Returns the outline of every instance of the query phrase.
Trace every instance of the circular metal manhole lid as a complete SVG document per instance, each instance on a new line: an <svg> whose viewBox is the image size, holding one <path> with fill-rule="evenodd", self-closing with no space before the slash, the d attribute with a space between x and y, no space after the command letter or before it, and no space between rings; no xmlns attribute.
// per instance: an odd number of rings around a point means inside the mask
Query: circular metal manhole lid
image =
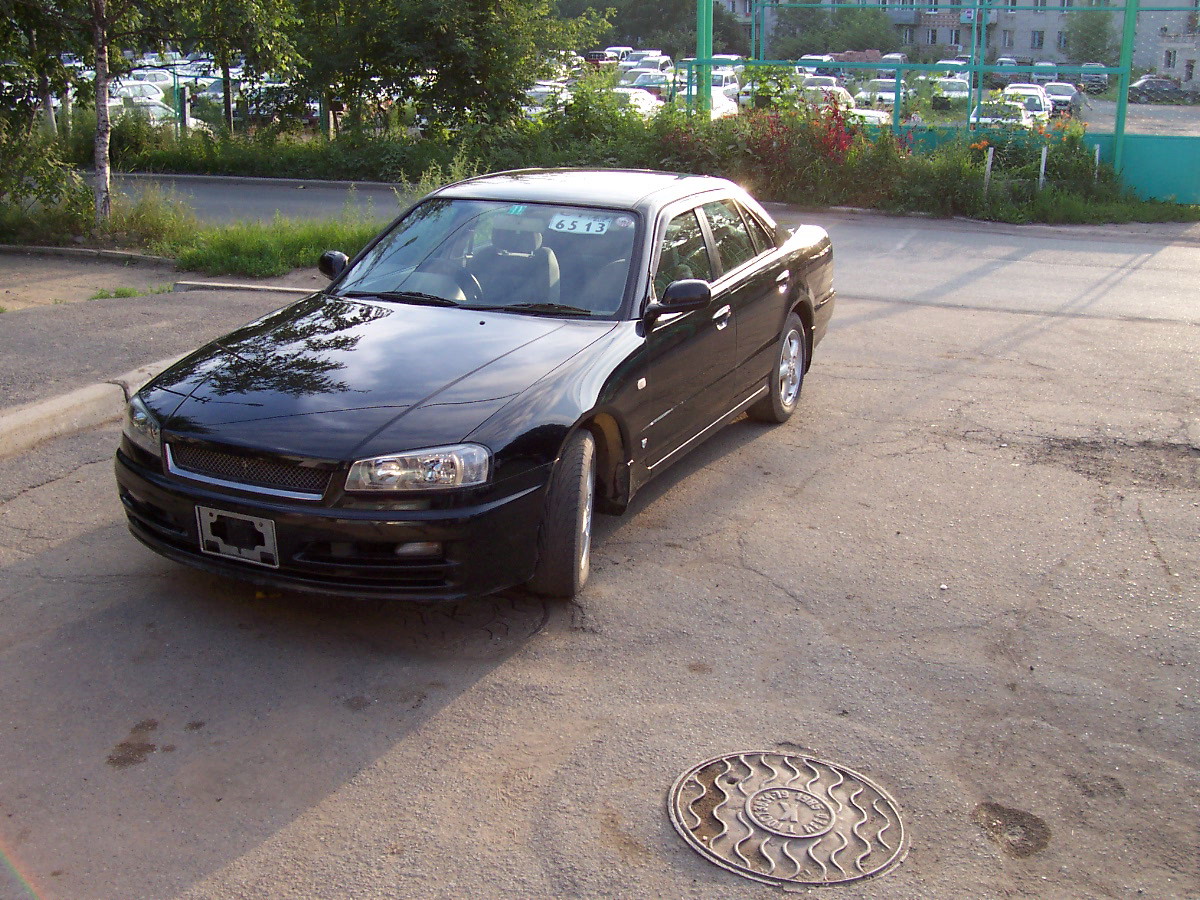
<svg viewBox="0 0 1200 900"><path fill-rule="evenodd" d="M668 807L675 828L695 850L716 864L751 879L777 885L816 885L848 882L886 871L905 857L908 840L895 802L872 781L850 769L804 755L776 752L750 751L714 757L685 772L672 786Z"/></svg>

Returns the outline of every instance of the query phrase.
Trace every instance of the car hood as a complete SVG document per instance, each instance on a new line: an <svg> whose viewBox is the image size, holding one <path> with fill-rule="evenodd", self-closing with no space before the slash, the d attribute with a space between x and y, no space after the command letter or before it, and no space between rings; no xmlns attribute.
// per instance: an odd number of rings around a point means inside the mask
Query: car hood
<svg viewBox="0 0 1200 900"><path fill-rule="evenodd" d="M540 378L610 330L615 324L403 304L381 304L314 295L243 327L203 347L156 378L146 395L168 433L283 453L331 459L351 459L362 447L395 438L393 450L456 442Z"/></svg>

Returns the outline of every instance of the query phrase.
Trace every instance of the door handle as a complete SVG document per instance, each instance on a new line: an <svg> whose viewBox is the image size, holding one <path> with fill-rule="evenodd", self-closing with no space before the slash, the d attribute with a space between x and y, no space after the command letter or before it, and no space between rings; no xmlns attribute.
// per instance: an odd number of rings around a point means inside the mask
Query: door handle
<svg viewBox="0 0 1200 900"><path fill-rule="evenodd" d="M723 330L729 323L733 311L729 305L725 305L718 310L713 314L712 318L716 325L717 330Z"/></svg>
<svg viewBox="0 0 1200 900"><path fill-rule="evenodd" d="M790 270L785 269L777 275L775 279L777 283L781 283L787 281L790 277Z"/></svg>

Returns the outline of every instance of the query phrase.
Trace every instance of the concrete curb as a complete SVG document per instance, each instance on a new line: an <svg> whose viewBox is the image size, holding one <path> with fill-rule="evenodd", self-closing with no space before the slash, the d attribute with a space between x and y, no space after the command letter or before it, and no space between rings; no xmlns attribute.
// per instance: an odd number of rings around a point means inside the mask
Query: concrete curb
<svg viewBox="0 0 1200 900"><path fill-rule="evenodd" d="M0 244L0 252L16 254L32 254L48 256L97 258L119 261L146 262L169 265L174 269L177 261L171 258L133 252L81 247L49 247L45 246Z"/></svg>
<svg viewBox="0 0 1200 900"><path fill-rule="evenodd" d="M172 357L139 367L109 381L84 387L59 396L0 412L0 458L17 455L45 441L116 420L121 416L128 398L153 377L182 357Z"/></svg>
<svg viewBox="0 0 1200 900"><path fill-rule="evenodd" d="M263 293L281 293L300 296L306 296L317 292L313 289L282 286L215 282L179 281L174 284L172 292L183 292L209 290L240 291Z"/></svg>

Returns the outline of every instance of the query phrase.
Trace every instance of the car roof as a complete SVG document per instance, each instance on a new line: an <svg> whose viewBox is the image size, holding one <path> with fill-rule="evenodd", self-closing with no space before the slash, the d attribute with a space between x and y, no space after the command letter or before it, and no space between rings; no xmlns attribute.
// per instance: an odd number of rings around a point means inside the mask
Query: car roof
<svg viewBox="0 0 1200 900"><path fill-rule="evenodd" d="M585 205L635 209L657 208L676 200L707 191L737 189L733 182L709 176L646 170L618 169L524 169L486 175L453 184L434 192L439 196L454 198L555 203L567 205Z"/></svg>

